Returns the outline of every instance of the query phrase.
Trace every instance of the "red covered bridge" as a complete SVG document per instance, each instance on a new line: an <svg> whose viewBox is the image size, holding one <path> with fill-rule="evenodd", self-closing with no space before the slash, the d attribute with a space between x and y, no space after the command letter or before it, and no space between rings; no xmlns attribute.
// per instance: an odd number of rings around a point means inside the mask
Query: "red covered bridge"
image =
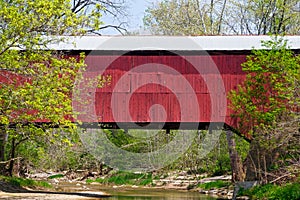
<svg viewBox="0 0 300 200"><path fill-rule="evenodd" d="M237 126L237 122L231 118L232 111L227 106L231 103L226 97L229 91L236 88L245 78L245 74L242 70L241 64L246 61L246 56L251 53L252 48L261 49L261 41L271 39L266 36L219 36L183 37L135 36L131 37L89 37L72 38L67 42L52 46L51 48L67 51L72 55L76 55L80 52L86 52L87 71L83 73L85 77L95 77L99 75L111 75L111 85L101 88L96 86L86 89L86 83L78 84L76 89L80 92L79 97L90 100L91 104L83 106L73 102L74 110L80 112L79 119L87 126L92 126L100 124L104 127L128 129L133 128L141 128L154 129L163 128L167 130L174 129L206 129L211 126L225 128L234 130ZM300 50L300 36L288 36L292 49Z"/></svg>
<svg viewBox="0 0 300 200"><path fill-rule="evenodd" d="M262 49L261 41L271 39L267 36L219 36L185 37L136 36L138 37L93 37L71 38L70 42L56 45L52 48L63 50L67 50L74 54L85 51L87 55L86 61L88 70L83 75L87 77L95 77L99 75L111 75L111 85L101 88L96 87L83 90L85 83L76 86L81 92L79 98L88 98L93 102L86 107L75 103L73 105L75 110L80 112L79 118L85 125L90 126L100 123L104 127L129 129L134 128L143 128L152 129L163 128L167 130L174 129L206 129L210 127L220 127L235 130L238 122L231 117L232 112L229 107L230 101L226 98L229 91L236 88L245 78L245 74L242 70L241 64L246 61L246 56L250 54L252 49ZM289 36L287 38L292 48L298 51L300 47L300 36ZM74 48L73 43L77 43Z"/></svg>

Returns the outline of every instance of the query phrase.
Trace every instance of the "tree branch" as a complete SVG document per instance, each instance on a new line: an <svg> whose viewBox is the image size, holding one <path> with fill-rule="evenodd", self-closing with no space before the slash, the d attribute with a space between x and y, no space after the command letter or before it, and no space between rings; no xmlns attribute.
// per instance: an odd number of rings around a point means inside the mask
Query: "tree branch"
<svg viewBox="0 0 300 200"><path fill-rule="evenodd" d="M22 159L22 157L16 157L18 158L14 158L6 161L0 161L0 164L5 164L10 163L10 162L15 160Z"/></svg>

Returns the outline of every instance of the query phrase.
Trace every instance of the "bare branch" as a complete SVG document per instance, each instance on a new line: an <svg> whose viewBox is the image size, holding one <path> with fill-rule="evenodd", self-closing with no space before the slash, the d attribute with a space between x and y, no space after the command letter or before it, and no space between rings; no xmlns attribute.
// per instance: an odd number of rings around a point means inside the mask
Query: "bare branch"
<svg viewBox="0 0 300 200"><path fill-rule="evenodd" d="M111 28L115 29L116 30L121 34L124 35L127 33L127 29L123 28L122 24L124 23L119 24L121 25L107 25L100 27L100 30ZM98 35L102 35L102 34L95 30L90 30L87 32L96 34ZM125 31L125 34L124 33Z"/></svg>
<svg viewBox="0 0 300 200"><path fill-rule="evenodd" d="M6 161L0 161L0 164L6 164L11 162L12 161L16 160L23 159L22 157L16 157L18 158L14 158Z"/></svg>

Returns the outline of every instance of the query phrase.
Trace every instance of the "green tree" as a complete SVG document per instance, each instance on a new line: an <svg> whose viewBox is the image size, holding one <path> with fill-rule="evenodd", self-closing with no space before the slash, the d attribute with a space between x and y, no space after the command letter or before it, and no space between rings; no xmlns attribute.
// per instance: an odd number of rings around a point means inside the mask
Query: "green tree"
<svg viewBox="0 0 300 200"><path fill-rule="evenodd" d="M298 0L242 0L244 1L229 0L227 8L225 12L225 18L224 20L227 33L240 34L253 34L257 35L276 34L300 34L300 5Z"/></svg>
<svg viewBox="0 0 300 200"><path fill-rule="evenodd" d="M300 5L298 0L245 0L241 1L235 0L212 0L208 1L202 0L163 0L158 3L154 4L146 10L146 13L144 19L144 24L153 34L176 35L201 35L240 34L253 34L257 35L268 34L300 34Z"/></svg>
<svg viewBox="0 0 300 200"><path fill-rule="evenodd" d="M300 57L294 55L294 52L288 49L287 42L277 37L270 41L263 42L263 46L268 49L262 50L253 50L252 55L247 57L247 61L242 66L247 75L246 79L243 84L238 86L238 91L231 91L231 99L234 110L237 114L236 115L240 120L240 124L239 131L251 133L255 138L256 130L262 128L267 128L275 126L277 121L284 117L283 114L293 114L295 109L299 106L299 96L296 95L299 89L300 71L299 65Z"/></svg>
<svg viewBox="0 0 300 200"><path fill-rule="evenodd" d="M13 159L15 149L19 143L25 140L36 136L40 137L49 134L54 134L48 128L61 128L68 132L72 132L77 128L71 123L72 109L70 96L74 79L79 69L85 66L83 60L83 56L73 57L68 57L54 51L47 49L47 45L64 40L56 35L83 35L89 28L98 29L102 23L100 20L101 14L101 6L96 6L87 16L82 12L74 13L71 9L71 5L70 1L60 0L52 0L48 1L38 0L3 0L0 3L0 100L1 104L0 111L0 122L1 126L0 141L0 161L5 161L5 148L8 135L12 138L12 148L9 156Z"/></svg>
<svg viewBox="0 0 300 200"><path fill-rule="evenodd" d="M299 142L296 137L299 133L299 113L297 112L299 105L300 55L296 56L294 52L288 49L287 41L276 37L273 40L264 42L265 50L253 50L252 55L248 56L247 61L243 65L243 70L248 74L243 84L239 86L237 91L232 91L229 98L232 102L232 107L236 114L235 115L239 121L239 131L250 134L254 137L250 148L250 152L246 161L247 167L247 179L255 180L259 179L265 182L273 181L276 176L270 177L270 169L279 169L281 164L285 165L280 169L280 173L289 171L291 177L300 171L299 163L292 161L300 158L299 154L295 149L299 148ZM287 169L288 163L296 168L291 171ZM281 159L280 164L276 163Z"/></svg>
<svg viewBox="0 0 300 200"><path fill-rule="evenodd" d="M210 4L205 1L197 0L165 0L153 5L147 9L145 14L144 21L145 27L151 30L153 34L174 35L193 35L216 34L221 34L221 27L222 19L226 3L219 0L215 1L211 0ZM220 12L217 16L216 9L221 9L221 14Z"/></svg>

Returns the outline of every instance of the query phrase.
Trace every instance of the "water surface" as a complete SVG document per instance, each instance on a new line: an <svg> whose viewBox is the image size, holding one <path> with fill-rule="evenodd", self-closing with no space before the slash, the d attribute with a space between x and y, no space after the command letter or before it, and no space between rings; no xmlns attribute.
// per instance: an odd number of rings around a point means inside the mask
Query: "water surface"
<svg viewBox="0 0 300 200"><path fill-rule="evenodd" d="M116 187L118 188L108 187L104 186L96 184L97 185L89 184L80 186L71 184L60 184L61 191L70 192L75 192L87 190L91 192L104 192L112 196L104 199L111 200L182 200L180 199L187 200L213 200L217 199L206 195L201 194L198 192L186 191L170 190L154 188L143 188L121 187Z"/></svg>
<svg viewBox="0 0 300 200"><path fill-rule="evenodd" d="M131 189L126 189L122 188L117 190L106 189L102 190L109 193L113 196L107 199L112 200L182 200L180 199L189 200L213 200L216 199L205 195L203 195L197 192L183 191L170 190L154 189L145 189L141 188Z"/></svg>

